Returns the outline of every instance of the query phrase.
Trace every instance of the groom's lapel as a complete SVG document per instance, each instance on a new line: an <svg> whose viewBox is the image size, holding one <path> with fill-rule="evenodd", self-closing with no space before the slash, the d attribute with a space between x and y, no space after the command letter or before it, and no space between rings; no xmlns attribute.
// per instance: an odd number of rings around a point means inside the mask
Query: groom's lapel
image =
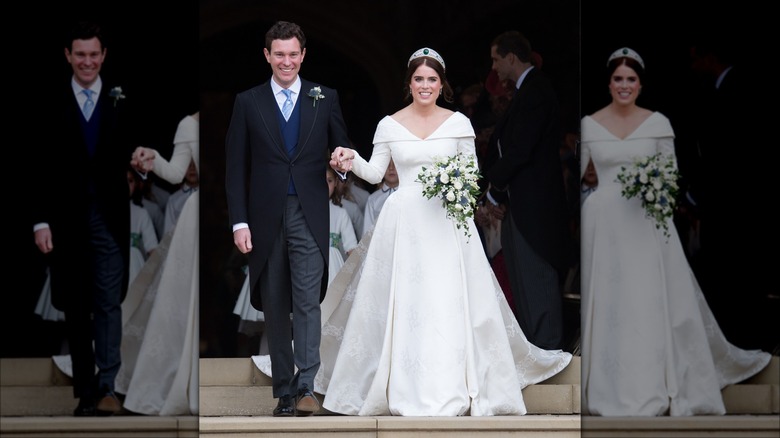
<svg viewBox="0 0 780 438"><path fill-rule="evenodd" d="M308 96L309 91L314 87L313 83L302 79L300 94L298 98L299 109L301 113L301 122L296 156L300 155L307 145L312 135L315 123L317 123L318 118L322 116L319 112L322 105L321 102L315 102L314 99Z"/></svg>
<svg viewBox="0 0 780 438"><path fill-rule="evenodd" d="M268 82L253 90L254 95L252 100L255 104L256 109L260 120L268 135L274 145L283 156L287 157L287 153L281 133L281 129L279 125L278 114L279 109L272 91L270 84Z"/></svg>

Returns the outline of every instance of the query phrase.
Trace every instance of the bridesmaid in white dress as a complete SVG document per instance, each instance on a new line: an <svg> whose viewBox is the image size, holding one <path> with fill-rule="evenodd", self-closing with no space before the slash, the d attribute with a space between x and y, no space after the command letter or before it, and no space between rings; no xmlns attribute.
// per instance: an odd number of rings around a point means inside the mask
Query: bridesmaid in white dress
<svg viewBox="0 0 780 438"><path fill-rule="evenodd" d="M357 245L357 240L356 233L349 215L346 209L340 205L341 200L338 194L334 195L336 192L336 185L339 184L337 174L329 167L326 172L326 178L328 183L330 200L329 224L329 249L330 247L328 268L329 272L328 285L330 285L344 264L344 262L352 251Z"/></svg>
<svg viewBox="0 0 780 438"><path fill-rule="evenodd" d="M130 192L130 263L128 281L129 286L133 281L144 265L146 261L159 243L152 219L148 211L141 204L141 195L137 181L137 176L134 171L129 169L127 173ZM123 312L129 311L123 306Z"/></svg>
<svg viewBox="0 0 780 438"><path fill-rule="evenodd" d="M199 192L194 192L185 202L174 230L165 236L158 248L163 250L159 258L150 258L130 288L143 288L148 306L140 306L127 323L122 345L123 369L119 371L123 381L117 390L126 394L124 408L133 412L151 415L189 415L198 413L198 355L199 241L198 236ZM174 150L169 162L153 149L138 147L134 153L132 163L141 172L151 171L171 183L181 183L192 160L199 169L199 124L198 113L184 117L179 123L174 140Z"/></svg>
<svg viewBox="0 0 780 438"><path fill-rule="evenodd" d="M434 50L426 48L416 51L409 60L404 84L411 104L378 122L371 159L367 162L352 149L335 148L330 165L341 171L351 171L371 184L381 182L391 158L398 172L399 189L387 200L371 234L365 237L328 290L328 295L343 296L323 328L321 350L322 364L314 387L325 395L323 407L334 412L354 415L453 416L525 415L526 411L521 389L557 374L571 362L569 352L543 350L529 343L515 320L491 268L479 239L469 238L447 216L440 199L426 199L417 178L423 166L430 166L436 158L462 153L475 158L475 134L466 115L437 106L437 98L452 99L452 91L446 80L444 60ZM478 234L473 221L467 223L472 235ZM368 248L360 249L369 240Z"/></svg>
<svg viewBox="0 0 780 438"><path fill-rule="evenodd" d="M741 350L728 342L715 321L686 259L674 224L669 224L669 238L647 217L639 200L623 198L617 176L623 166L630 167L636 158L660 153L674 160L674 134L669 120L661 114L636 106L636 100L641 89L644 66L642 58L630 48L620 48L608 60L609 87L613 102L582 121L582 173L591 159L598 178L598 188L583 201L581 213L582 293L582 388L584 414L607 416L682 416L726 413L720 389L754 375L769 363L770 353Z"/></svg>

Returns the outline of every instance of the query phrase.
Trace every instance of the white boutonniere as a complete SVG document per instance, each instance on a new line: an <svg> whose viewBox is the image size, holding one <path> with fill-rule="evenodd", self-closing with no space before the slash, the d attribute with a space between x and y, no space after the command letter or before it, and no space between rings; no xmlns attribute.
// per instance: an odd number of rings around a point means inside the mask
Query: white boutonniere
<svg viewBox="0 0 780 438"><path fill-rule="evenodd" d="M313 107L316 106L316 102L320 99L324 99L326 97L321 93L321 89L319 86L315 87L314 87L309 91L308 96L312 98L313 98Z"/></svg>
<svg viewBox="0 0 780 438"><path fill-rule="evenodd" d="M117 104L120 99L124 99L126 97L122 92L122 87L119 86L112 88L109 93L109 96L113 98L114 108Z"/></svg>

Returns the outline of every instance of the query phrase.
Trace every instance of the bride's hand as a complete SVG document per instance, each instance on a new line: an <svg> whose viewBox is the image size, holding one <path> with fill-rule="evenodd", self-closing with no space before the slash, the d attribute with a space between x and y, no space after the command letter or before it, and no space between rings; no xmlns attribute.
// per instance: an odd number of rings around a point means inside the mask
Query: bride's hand
<svg viewBox="0 0 780 438"><path fill-rule="evenodd" d="M354 160L356 152L352 149L346 148L340 146L336 147L331 155L330 166L336 170L340 172L349 172L352 168L352 161Z"/></svg>

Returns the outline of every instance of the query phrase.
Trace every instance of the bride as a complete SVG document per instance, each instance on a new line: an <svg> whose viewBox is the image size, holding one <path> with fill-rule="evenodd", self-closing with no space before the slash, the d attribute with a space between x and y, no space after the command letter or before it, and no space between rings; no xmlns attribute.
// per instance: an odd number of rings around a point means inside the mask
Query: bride
<svg viewBox="0 0 780 438"><path fill-rule="evenodd" d="M741 350L728 342L718 326L690 269L674 226L669 226L667 231L647 218L639 200L622 198L618 174L636 159L660 154L674 162L674 134L669 120L661 114L636 106L644 75L644 61L633 49L620 48L608 59L609 88L613 102L582 121L582 171L591 161L598 176L598 188L582 202L582 393L584 414L607 416L682 416L726 413L720 389L756 374L770 361L770 354L756 350Z"/></svg>

